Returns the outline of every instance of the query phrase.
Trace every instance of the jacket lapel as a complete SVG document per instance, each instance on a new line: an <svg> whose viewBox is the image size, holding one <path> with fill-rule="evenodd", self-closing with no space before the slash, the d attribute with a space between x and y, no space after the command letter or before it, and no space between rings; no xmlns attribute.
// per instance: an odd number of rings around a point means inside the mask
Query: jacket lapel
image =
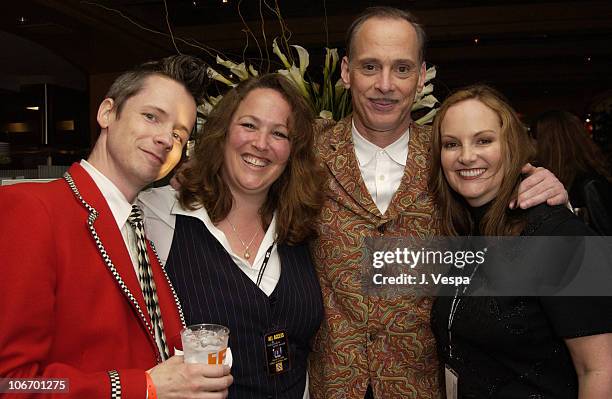
<svg viewBox="0 0 612 399"><path fill-rule="evenodd" d="M156 350L155 335L136 273L121 233L106 201L98 188L87 172L79 165L74 163L64 177L73 192L90 214L86 222L92 238L105 265L114 278L119 288L130 304L146 329L151 340ZM158 262L154 255L151 261Z"/></svg>
<svg viewBox="0 0 612 399"><path fill-rule="evenodd" d="M428 165L430 154L429 139L423 136L428 134L424 128L412 122L410 126L410 137L408 147L408 155L402 179L398 188L395 193L385 216L390 219L395 219L405 208L406 197L412 192L410 188L422 187L424 182L422 180L427 180L427 175L423 176L423 171L429 171ZM416 193L420 195L427 195L420 190ZM413 197L409 202L418 202Z"/></svg>
<svg viewBox="0 0 612 399"><path fill-rule="evenodd" d="M349 115L337 123L329 130L323 133L329 137L323 138L329 144L323 147L322 159L333 180L329 182L332 186L332 192L339 191L333 189L335 183L339 185L346 194L354 200L351 202L355 212L363 215L369 218L379 218L382 216L375 204L363 180L357 159L355 153L352 137L352 116Z"/></svg>
<svg viewBox="0 0 612 399"><path fill-rule="evenodd" d="M420 126L413 122L410 124L410 135L408 155L404 172L401 183L393 197L390 205L385 215L386 218L392 220L397 218L399 214L405 213L408 211L419 213L425 216L431 215L433 211L428 189L428 182L431 158L431 150L430 145L431 133L428 127Z"/></svg>

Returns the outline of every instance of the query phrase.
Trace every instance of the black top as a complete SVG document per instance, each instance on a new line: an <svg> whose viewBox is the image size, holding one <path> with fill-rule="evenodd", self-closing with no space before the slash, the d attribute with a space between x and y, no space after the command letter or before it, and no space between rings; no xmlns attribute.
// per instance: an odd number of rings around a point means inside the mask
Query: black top
<svg viewBox="0 0 612 399"><path fill-rule="evenodd" d="M452 323L453 356L449 360L448 323L453 295L435 299L432 311L432 327L437 340L437 346L441 364L447 364L458 373L458 397L464 398L578 398L577 377L564 339L612 332L612 302L610 297L486 297L466 296L461 298ZM523 235L560 236L582 236L595 234L563 206L555 207L541 205L525 212L528 222ZM479 221L486 209L471 209L473 219Z"/></svg>
<svg viewBox="0 0 612 399"><path fill-rule="evenodd" d="M569 191L570 201L573 207L579 209L579 215L593 230L602 235L612 236L612 184L602 176L594 172L577 175Z"/></svg>
<svg viewBox="0 0 612 399"><path fill-rule="evenodd" d="M232 374L235 382L229 387L229 398L265 399L270 398L301 399L305 390L307 363L311 339L318 329L323 313L321 292L307 244L291 246L282 244L277 247L282 267L280 279L269 297L247 276L240 270L231 257L201 221L193 217L177 215L174 236L166 267L170 279L182 304L187 324L213 323L227 326L230 330L229 344L233 357ZM283 368L280 374L269 374L269 356L266 352L266 336L284 331L288 338L289 369Z"/></svg>

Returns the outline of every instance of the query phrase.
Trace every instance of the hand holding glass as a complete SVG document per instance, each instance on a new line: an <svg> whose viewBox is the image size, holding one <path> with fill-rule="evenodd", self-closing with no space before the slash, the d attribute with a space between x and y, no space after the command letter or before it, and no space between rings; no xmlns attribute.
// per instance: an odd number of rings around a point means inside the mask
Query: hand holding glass
<svg viewBox="0 0 612 399"><path fill-rule="evenodd" d="M212 324L199 324L186 327L181 332L181 338L183 346L184 358L184 363L220 364L224 363L226 353L228 344L229 332L228 328L220 325Z"/></svg>

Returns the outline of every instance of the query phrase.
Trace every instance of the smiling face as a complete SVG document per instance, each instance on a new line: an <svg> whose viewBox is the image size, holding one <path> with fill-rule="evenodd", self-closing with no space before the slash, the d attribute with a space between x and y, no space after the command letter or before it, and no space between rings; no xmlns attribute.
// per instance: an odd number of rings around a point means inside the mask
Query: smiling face
<svg viewBox="0 0 612 399"><path fill-rule="evenodd" d="M258 88L249 92L239 105L232 117L228 130L224 153L223 176L231 191L233 196L258 196L261 200L265 200L270 187L281 175L287 165L291 150L289 127L289 122L292 110L289 104L277 90L265 88Z"/></svg>
<svg viewBox="0 0 612 399"><path fill-rule="evenodd" d="M103 101L99 108L97 119L102 129L100 137L89 159L94 166L114 183L130 202L138 191L172 169L178 161L195 122L196 106L194 99L181 84L169 78L158 75L153 75L146 78L140 91L135 95L126 100L118 117L113 100L108 98Z"/></svg>
<svg viewBox="0 0 612 399"><path fill-rule="evenodd" d="M447 181L453 190L465 198L468 203L474 207L484 205L493 199L497 195L503 179L504 170L502 158L501 135L501 125L499 117L495 112L480 101L475 99L468 99L449 107L441 123L441 165Z"/></svg>
<svg viewBox="0 0 612 399"><path fill-rule="evenodd" d="M416 93L422 90L425 77L425 66L420 58L419 51L420 47L414 27L408 22L402 19L384 18L373 17L365 21L356 31L351 47L350 60L344 56L342 63L342 80L351 91L354 114L353 119L358 130L365 138L381 147L385 147L395 141L407 130L411 120L410 114Z"/></svg>

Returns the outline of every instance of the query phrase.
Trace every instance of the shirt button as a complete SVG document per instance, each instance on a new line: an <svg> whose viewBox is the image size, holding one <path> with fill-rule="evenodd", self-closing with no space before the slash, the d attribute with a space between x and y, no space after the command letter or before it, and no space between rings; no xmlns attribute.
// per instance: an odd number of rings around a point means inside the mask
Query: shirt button
<svg viewBox="0 0 612 399"><path fill-rule="evenodd" d="M386 225L384 224L382 224L378 226L377 229L379 233L384 234L386 230Z"/></svg>
<svg viewBox="0 0 612 399"><path fill-rule="evenodd" d="M385 176L384 175L380 175L379 178L379 180L384 181L385 180Z"/></svg>

